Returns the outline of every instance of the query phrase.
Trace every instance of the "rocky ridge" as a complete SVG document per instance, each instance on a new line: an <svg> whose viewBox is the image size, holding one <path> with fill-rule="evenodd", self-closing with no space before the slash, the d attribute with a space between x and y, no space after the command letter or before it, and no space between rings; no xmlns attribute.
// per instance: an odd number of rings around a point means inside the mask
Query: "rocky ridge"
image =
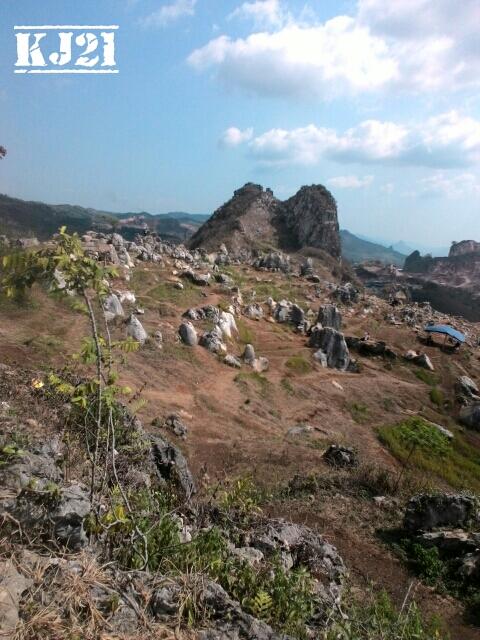
<svg viewBox="0 0 480 640"><path fill-rule="evenodd" d="M283 202L277 199L269 188L264 190L262 186L249 183L235 192L231 200L218 209L213 215L192 237L188 243L191 248L204 248L211 250L223 244L234 254L247 253L269 246L285 250L294 251L307 247L311 247L322 250L336 259L340 258L341 252L336 202L330 192L321 185L302 187L296 195Z"/></svg>

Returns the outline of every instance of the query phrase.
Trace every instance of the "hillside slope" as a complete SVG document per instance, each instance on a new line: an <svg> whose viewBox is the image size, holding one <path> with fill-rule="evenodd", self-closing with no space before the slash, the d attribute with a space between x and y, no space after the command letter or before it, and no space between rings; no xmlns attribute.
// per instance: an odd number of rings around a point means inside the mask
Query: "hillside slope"
<svg viewBox="0 0 480 640"><path fill-rule="evenodd" d="M358 263L368 261L380 261L386 264L393 264L402 268L406 257L406 256L395 250L391 247L385 247L379 244L364 240L344 229L341 229L340 233L342 248L342 255L348 260L353 263Z"/></svg>
<svg viewBox="0 0 480 640"><path fill-rule="evenodd" d="M128 291L136 295L136 302L124 301L125 318L117 317L110 328L113 341L125 338L127 316L140 307L139 318L150 338L123 366L120 381L135 392L130 405L149 436L169 438L185 453L199 490L198 503L184 507L174 514L183 524L227 495L245 523L261 511L262 518L286 518L313 531L338 550L348 569L348 584L364 603L370 592L385 589L399 609L410 592L424 615L437 614L454 639L479 640L480 631L462 620L463 603L445 594L443 582L438 582L438 592L422 578L412 574L413 561L405 564L396 552L406 533L401 529L406 502L419 491L480 491L480 432L459 425L458 379L463 376L480 381L478 337L480 326L439 316L416 306L395 309L394 322L384 320L393 313L388 303L366 293L353 301L322 273L321 283L293 274L254 269L249 262L219 266L223 282L192 280L192 275L213 272L214 257L180 256L176 248L120 271L112 287L120 294ZM9 410L2 419L8 444L15 436L25 450L65 433L65 423L54 416L64 404L47 413L49 394L41 391L46 371L60 371L88 331L88 319L74 310L70 300L58 301L36 286L30 299L17 304L0 297L2 320L0 331L0 388ZM75 591L49 591L50 575L56 576L63 564L54 555L50 572L31 571L33 583L19 605L23 628L38 623L35 616L49 603L50 616L43 624L69 624L68 615L85 602L75 594L97 592L106 579L102 572L92 574L91 549L67 557L76 572ZM358 365L348 372L322 367L302 327L277 315L270 300L289 300L315 323L320 306L334 303L342 314L341 329L347 336L372 338L358 343L375 351L351 351ZM201 308L209 311L233 308L238 331L224 340L227 351L238 363L229 367L221 355L199 345L187 346L177 336L186 311ZM419 330L428 319L456 322L470 336L464 350L450 352L419 342ZM145 487L146 456L132 447L126 454L119 442L114 453L128 485ZM132 588L149 573L135 571L121 584L131 600L140 601L143 622L152 613L153 593ZM120 623L111 604L100 616L89 599L89 623L96 626L90 637L103 637L98 630L107 618L110 636ZM345 468L330 464L324 454L332 444L354 450L359 465ZM180 620L171 605L161 620L169 631L180 628L187 638L196 617ZM65 458L69 482L85 475L85 461L69 449ZM257 357L268 358L268 368L258 372L242 358L247 344L253 345ZM412 416L426 420L432 442L421 443L411 432ZM402 357L411 348L423 352L432 361L433 373ZM212 331L212 318L189 312L195 332L202 336ZM243 552L256 544L251 532L244 535L237 526L235 543ZM8 542L8 558L30 561L33 553L22 555L16 546L18 535ZM183 437L173 432L167 420L173 413L188 428ZM440 440L434 425L442 425L454 435L450 443ZM130 638L166 638L174 634L135 633L135 626ZM163 539L158 558L172 552L170 538ZM112 550L129 548L125 538L113 539ZM63 637L56 627L47 628L42 637ZM245 600L244 604L269 620L269 613ZM425 640L446 638L446 634L413 636ZM378 355L377 346L388 344L389 355ZM169 565L168 581L175 580L175 566ZM247 583L263 571L256 566ZM216 615L200 624L219 623ZM77 569L83 559L91 571ZM374 638L374 634L338 637ZM240 639L263 637L241 633ZM219 564L200 565L207 571ZM348 607L348 590L341 608ZM258 544L268 549L263 536ZM336 550L328 545L330 559ZM108 571L118 571L109 561ZM157 571L155 581L165 578Z"/></svg>

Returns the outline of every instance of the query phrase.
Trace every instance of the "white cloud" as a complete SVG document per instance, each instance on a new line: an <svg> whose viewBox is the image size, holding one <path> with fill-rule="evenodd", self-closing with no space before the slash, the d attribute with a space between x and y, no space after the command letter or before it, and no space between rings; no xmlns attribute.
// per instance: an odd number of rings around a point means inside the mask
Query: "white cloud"
<svg viewBox="0 0 480 640"><path fill-rule="evenodd" d="M197 69L217 68L219 77L226 83L234 84L261 94L331 97L344 91L353 92L372 91L395 79L397 75L397 63L389 54L382 40L370 35L368 29L358 25L353 18L341 16L331 20L320 26L306 27L290 24L272 33L264 32L255 33L244 39L235 39L222 35L190 54L188 62Z"/></svg>
<svg viewBox="0 0 480 640"><path fill-rule="evenodd" d="M347 176L339 176L332 178L327 181L329 185L336 188L343 189L356 189L366 187L370 185L375 178L371 175L360 177L353 175L349 175Z"/></svg>
<svg viewBox="0 0 480 640"><path fill-rule="evenodd" d="M400 0L388 2L384 0L358 0L356 13L351 16L339 15L320 24L312 15L307 23L305 16L295 19L282 9L279 0L259 0L244 3L232 15L252 18L257 31L244 38L235 39L225 35L212 40L189 55L189 62L198 69L215 68L221 80L259 94L328 98L343 93L357 93L391 89L427 92L435 90L450 91L480 84L480 50L477 33L480 22L480 0ZM262 33L257 28L270 27L270 32Z"/></svg>
<svg viewBox="0 0 480 640"><path fill-rule="evenodd" d="M478 46L478 25L480 21L480 3L476 0L405 0L387 3L382 0L358 0L358 22L368 26L371 32L385 40L390 51L401 64L401 82L403 86L426 91L445 88L449 90L478 84L480 69L480 50Z"/></svg>
<svg viewBox="0 0 480 640"><path fill-rule="evenodd" d="M464 173L450 176L442 172L438 172L428 177L419 180L419 194L424 197L446 197L450 199L456 199L467 195L476 194L480 194L480 177L470 173ZM416 196L418 192L411 194Z"/></svg>
<svg viewBox="0 0 480 640"><path fill-rule="evenodd" d="M289 14L285 11L281 5L280 0L258 0L251 2L245 2L230 14L229 19L236 18L242 18L252 20L255 26L259 28L278 27L282 26L289 18Z"/></svg>
<svg viewBox="0 0 480 640"><path fill-rule="evenodd" d="M380 187L380 191L387 194L391 194L394 192L395 188L395 187L394 183L390 182L385 184Z"/></svg>
<svg viewBox="0 0 480 640"><path fill-rule="evenodd" d="M145 27L164 27L182 17L194 15L197 0L175 0L174 2L164 5L149 15L140 20L140 24Z"/></svg>
<svg viewBox="0 0 480 640"><path fill-rule="evenodd" d="M229 127L222 135L220 141L222 145L229 147L235 147L239 145L252 139L253 135L253 128L248 128L243 131L236 127Z"/></svg>
<svg viewBox="0 0 480 640"><path fill-rule="evenodd" d="M243 138L236 132L235 145L247 142L250 153L261 162L267 164L289 164L314 165L324 158L342 163L397 164L438 168L451 168L472 165L480 163L480 121L455 111L451 111L414 125L407 125L370 119L341 133L333 129L318 127L312 123L305 127L288 130L278 128L269 130L255 137Z"/></svg>

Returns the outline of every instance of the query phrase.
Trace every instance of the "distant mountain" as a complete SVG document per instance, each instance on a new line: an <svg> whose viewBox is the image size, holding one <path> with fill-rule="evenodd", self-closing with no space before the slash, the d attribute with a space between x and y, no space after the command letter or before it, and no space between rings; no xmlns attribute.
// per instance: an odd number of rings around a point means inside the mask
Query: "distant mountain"
<svg viewBox="0 0 480 640"><path fill-rule="evenodd" d="M429 254L433 257L443 257L448 256L450 248L448 247L431 247L422 245L415 243L401 241L392 245L392 248L402 253L409 255L415 251L419 251L422 255Z"/></svg>
<svg viewBox="0 0 480 640"><path fill-rule="evenodd" d="M93 228L111 227L114 220L113 215L82 207L69 205L49 205L42 202L26 201L0 194L0 233L12 237L24 237L35 236L42 240L47 239L61 227L65 225L71 231L82 233Z"/></svg>
<svg viewBox="0 0 480 640"><path fill-rule="evenodd" d="M386 264L393 264L402 267L407 255L395 250L391 247L386 247L381 245L361 238L353 234L346 230L341 230L340 233L342 248L342 255L352 263L356 263L374 260L382 262Z"/></svg>
<svg viewBox="0 0 480 640"><path fill-rule="evenodd" d="M12 238L35 236L41 240L49 239L61 226L66 226L69 231L81 234L90 229L109 230L115 228L123 235L132 238L140 230L149 229L158 233L163 237L174 242L186 242L210 215L204 214L192 214L185 212L172 212L154 215L147 212L137 213L113 213L72 205L50 205L42 202L26 201L0 194L0 233Z"/></svg>
<svg viewBox="0 0 480 640"><path fill-rule="evenodd" d="M405 255L409 255L414 251L418 250L422 254L429 254L435 257L447 256L449 251L449 247L443 246L428 246L409 241L393 241L391 238L366 236L357 232L357 237L372 243L387 247L392 247L393 250Z"/></svg>

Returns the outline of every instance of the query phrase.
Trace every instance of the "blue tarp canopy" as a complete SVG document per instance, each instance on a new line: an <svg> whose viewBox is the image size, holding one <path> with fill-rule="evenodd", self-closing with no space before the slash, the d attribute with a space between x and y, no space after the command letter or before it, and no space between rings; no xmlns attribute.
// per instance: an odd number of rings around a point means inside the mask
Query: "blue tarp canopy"
<svg viewBox="0 0 480 640"><path fill-rule="evenodd" d="M460 343L464 343L466 338L464 334L459 331L448 325L427 325L424 330L429 333L437 333L447 335L455 340Z"/></svg>

